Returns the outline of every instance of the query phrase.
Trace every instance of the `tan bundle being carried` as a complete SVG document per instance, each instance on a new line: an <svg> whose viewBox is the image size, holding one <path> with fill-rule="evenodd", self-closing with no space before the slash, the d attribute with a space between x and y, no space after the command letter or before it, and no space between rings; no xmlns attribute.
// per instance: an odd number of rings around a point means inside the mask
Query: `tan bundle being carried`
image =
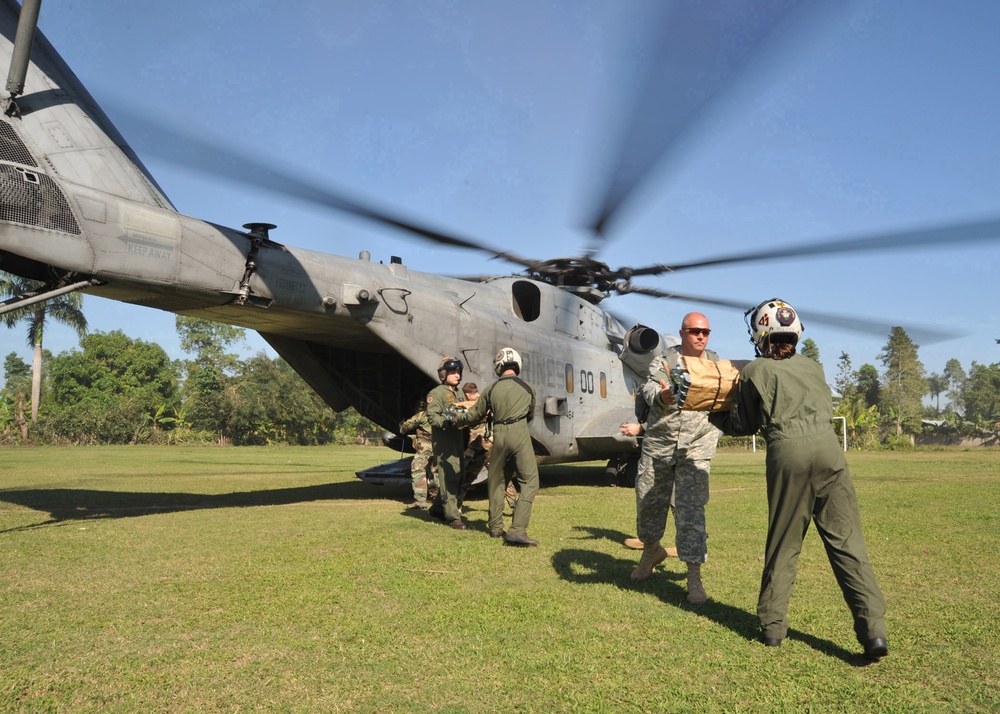
<svg viewBox="0 0 1000 714"><path fill-rule="evenodd" d="M714 361L693 357L684 356L683 360L690 379L690 385L681 408L686 411L701 411L716 412L728 409L731 404L731 396L739 377L740 370L748 364L751 360L730 360Z"/></svg>

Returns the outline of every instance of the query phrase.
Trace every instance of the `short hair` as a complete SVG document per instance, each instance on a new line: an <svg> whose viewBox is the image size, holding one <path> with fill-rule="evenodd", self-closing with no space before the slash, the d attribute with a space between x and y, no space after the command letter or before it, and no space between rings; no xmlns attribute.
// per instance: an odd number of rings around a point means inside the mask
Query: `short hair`
<svg viewBox="0 0 1000 714"><path fill-rule="evenodd" d="M475 392L479 391L478 385L474 382L468 382L462 385L462 389L463 393Z"/></svg>

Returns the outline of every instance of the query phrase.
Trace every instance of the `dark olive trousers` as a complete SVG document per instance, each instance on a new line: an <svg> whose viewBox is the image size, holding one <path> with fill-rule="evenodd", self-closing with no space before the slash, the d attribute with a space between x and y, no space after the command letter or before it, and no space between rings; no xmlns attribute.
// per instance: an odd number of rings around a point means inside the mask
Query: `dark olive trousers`
<svg viewBox="0 0 1000 714"><path fill-rule="evenodd" d="M886 638L885 601L879 588L866 550L857 498L846 460L833 431L817 436L777 440L767 445L766 473L769 520L764 567L757 610L763 636L780 639L785 638L789 626L787 612L796 576L798 560L810 521L815 523L835 576L854 621L855 634L862 645L872 638Z"/></svg>
<svg viewBox="0 0 1000 714"><path fill-rule="evenodd" d="M522 420L511 424L495 424L493 434L493 448L488 469L489 529L495 532L503 530L503 515L506 485L511 477L516 479L520 494L513 511L511 527L507 530L512 533L525 533L528 527L534 498L539 488L539 478L536 460L526 420Z"/></svg>

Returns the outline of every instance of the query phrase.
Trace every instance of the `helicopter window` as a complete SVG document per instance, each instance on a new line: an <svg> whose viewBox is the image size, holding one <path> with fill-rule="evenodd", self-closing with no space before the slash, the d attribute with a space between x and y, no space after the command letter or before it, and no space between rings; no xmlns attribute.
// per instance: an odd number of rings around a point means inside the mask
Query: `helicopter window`
<svg viewBox="0 0 1000 714"><path fill-rule="evenodd" d="M540 292L537 285L528 281L517 281L512 286L513 307L516 315L526 322L534 322L540 315Z"/></svg>
<svg viewBox="0 0 1000 714"><path fill-rule="evenodd" d="M565 363L565 384L567 393L572 394L574 391L574 371L572 363Z"/></svg>
<svg viewBox="0 0 1000 714"><path fill-rule="evenodd" d="M593 373L585 370L580 370L580 384L581 392L592 394L594 393L594 378Z"/></svg>
<svg viewBox="0 0 1000 714"><path fill-rule="evenodd" d="M599 382L600 394L601 398L607 398L607 378L605 373L601 372L599 375Z"/></svg>

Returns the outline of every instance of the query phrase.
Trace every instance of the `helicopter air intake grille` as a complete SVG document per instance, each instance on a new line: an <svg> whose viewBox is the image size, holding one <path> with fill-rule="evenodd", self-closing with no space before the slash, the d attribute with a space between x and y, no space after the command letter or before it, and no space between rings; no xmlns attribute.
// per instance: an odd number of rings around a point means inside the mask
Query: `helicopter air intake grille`
<svg viewBox="0 0 1000 714"><path fill-rule="evenodd" d="M81 231L64 196L56 184L45 174L0 163L0 221L6 221L79 235Z"/></svg>
<svg viewBox="0 0 1000 714"><path fill-rule="evenodd" d="M12 127L6 121L0 121L0 160L7 161L33 167L37 166L37 163Z"/></svg>

